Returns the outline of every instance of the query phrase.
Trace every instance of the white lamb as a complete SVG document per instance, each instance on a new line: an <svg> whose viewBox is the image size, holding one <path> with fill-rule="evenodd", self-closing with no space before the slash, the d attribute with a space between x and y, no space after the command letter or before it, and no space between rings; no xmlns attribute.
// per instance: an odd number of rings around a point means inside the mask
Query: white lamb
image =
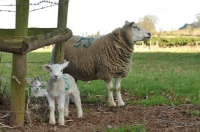
<svg viewBox="0 0 200 132"><path fill-rule="evenodd" d="M68 116L69 97L72 97L76 106L77 110L77 115L78 117L82 117L83 115L82 107L81 106L80 93L73 77L68 74L63 74L63 69L67 67L69 62L66 62L62 64L44 65L43 64L43 68L50 71L50 78L47 84L46 89L48 94L47 95L47 99L49 103L50 116L49 123L49 124L53 125L56 123L55 118L55 101L57 101L58 107L58 111L59 115L58 122L59 125L64 126L64 116Z"/></svg>

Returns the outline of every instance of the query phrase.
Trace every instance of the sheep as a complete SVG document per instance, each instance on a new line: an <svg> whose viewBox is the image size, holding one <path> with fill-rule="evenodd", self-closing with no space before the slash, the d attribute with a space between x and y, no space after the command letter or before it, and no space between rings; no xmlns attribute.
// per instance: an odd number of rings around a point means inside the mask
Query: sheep
<svg viewBox="0 0 200 132"><path fill-rule="evenodd" d="M46 82L44 81L40 82L39 80L35 79L28 79L26 80L27 82L31 87L31 97L46 97L48 93L47 93L46 89L42 89L41 87L46 85Z"/></svg>
<svg viewBox="0 0 200 132"><path fill-rule="evenodd" d="M37 97L35 98L40 97L47 97L47 93L48 94L46 90L47 89L42 89L41 87L46 85L46 82L44 81L40 82L39 80L35 79L31 79L33 78L25 80L27 81L27 82L31 87L31 97ZM73 96L70 95L70 102L73 103L74 103Z"/></svg>
<svg viewBox="0 0 200 132"><path fill-rule="evenodd" d="M126 77L131 70L132 66L132 54L134 50L134 45L137 41L141 41L150 39L151 35L150 33L141 27L137 23L125 21L125 25L123 27L115 29L114 31L106 35L95 38L88 38L77 36L73 36L65 43L64 56L64 60L73 60L68 67L63 70L63 72L72 75L76 80L89 81L98 79L103 80L106 84L108 91L108 98L109 106L113 107L116 106L124 106L125 104L122 99L120 89L121 91L121 82L123 77ZM113 87L112 78L115 78L116 95L117 99L117 105L114 101L113 96ZM54 63L54 58L55 46L52 50L52 63Z"/></svg>
<svg viewBox="0 0 200 132"><path fill-rule="evenodd" d="M50 71L50 77L46 87L47 95L47 99L49 103L50 116L49 123L51 125L55 125L55 101L57 102L58 106L58 112L59 114L58 123L60 126L64 126L64 116L68 117L69 96L73 97L77 110L77 115L79 118L83 117L83 113L81 105L80 94L80 93L73 77L68 74L63 74L63 69L68 66L68 63L70 62L66 62L62 64L61 64L43 65L43 68Z"/></svg>

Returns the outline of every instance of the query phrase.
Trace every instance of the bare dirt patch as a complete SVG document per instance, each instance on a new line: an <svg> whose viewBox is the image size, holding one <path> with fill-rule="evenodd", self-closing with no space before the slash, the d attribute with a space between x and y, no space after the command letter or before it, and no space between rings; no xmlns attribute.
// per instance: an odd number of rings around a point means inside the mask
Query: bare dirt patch
<svg viewBox="0 0 200 132"><path fill-rule="evenodd" d="M131 105L121 108L118 107L114 108L109 108L106 103L96 103L82 104L84 111L84 117L80 119L77 118L76 111L74 104L70 104L70 113L69 117L65 119L65 127L61 127L57 125L53 126L48 125L49 116L49 112L46 100L45 98L35 99L36 98L31 99L31 103L29 104L29 108L30 112L29 115L25 114L25 119L23 127L14 127L9 125L9 119L10 101L9 97L0 96L0 127L2 131L7 132L24 132L41 131L45 132L56 131L88 132L101 132L105 131L112 126L113 129L117 128L121 125L129 125L133 126L142 125L146 126L146 132L157 132L180 131L195 132L200 131L200 108L191 104L187 104L179 107L166 106L144 107Z"/></svg>

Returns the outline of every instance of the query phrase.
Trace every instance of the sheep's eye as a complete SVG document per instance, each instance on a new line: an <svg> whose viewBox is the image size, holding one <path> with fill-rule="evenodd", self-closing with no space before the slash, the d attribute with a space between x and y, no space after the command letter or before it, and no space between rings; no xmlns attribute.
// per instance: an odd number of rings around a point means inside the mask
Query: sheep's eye
<svg viewBox="0 0 200 132"><path fill-rule="evenodd" d="M52 70L49 71L52 72Z"/></svg>
<svg viewBox="0 0 200 132"><path fill-rule="evenodd" d="M141 30L136 26L134 24L133 28L139 30L137 31Z"/></svg>
<svg viewBox="0 0 200 132"><path fill-rule="evenodd" d="M60 71L63 72L63 70Z"/></svg>

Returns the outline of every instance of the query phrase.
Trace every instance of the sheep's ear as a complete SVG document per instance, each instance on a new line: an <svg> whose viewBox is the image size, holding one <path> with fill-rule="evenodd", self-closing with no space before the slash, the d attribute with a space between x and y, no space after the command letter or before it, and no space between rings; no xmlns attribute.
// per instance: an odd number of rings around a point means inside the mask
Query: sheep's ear
<svg viewBox="0 0 200 132"><path fill-rule="evenodd" d="M125 21L125 25L131 26L135 23L134 22Z"/></svg>
<svg viewBox="0 0 200 132"><path fill-rule="evenodd" d="M131 26L135 23L133 22L131 22L130 21L129 26Z"/></svg>
<svg viewBox="0 0 200 132"><path fill-rule="evenodd" d="M66 61L66 62L62 64L63 69L67 67L69 62L70 61Z"/></svg>
<svg viewBox="0 0 200 132"><path fill-rule="evenodd" d="M34 81L35 80L31 78L27 78L26 81L28 84L32 86L32 85Z"/></svg>
<svg viewBox="0 0 200 132"><path fill-rule="evenodd" d="M47 83L43 81L43 83L42 81L40 86L45 86L46 84Z"/></svg>
<svg viewBox="0 0 200 132"><path fill-rule="evenodd" d="M129 21L125 21L125 25L128 25L130 22Z"/></svg>
<svg viewBox="0 0 200 132"><path fill-rule="evenodd" d="M48 70L50 70L50 65L43 65L43 69Z"/></svg>

